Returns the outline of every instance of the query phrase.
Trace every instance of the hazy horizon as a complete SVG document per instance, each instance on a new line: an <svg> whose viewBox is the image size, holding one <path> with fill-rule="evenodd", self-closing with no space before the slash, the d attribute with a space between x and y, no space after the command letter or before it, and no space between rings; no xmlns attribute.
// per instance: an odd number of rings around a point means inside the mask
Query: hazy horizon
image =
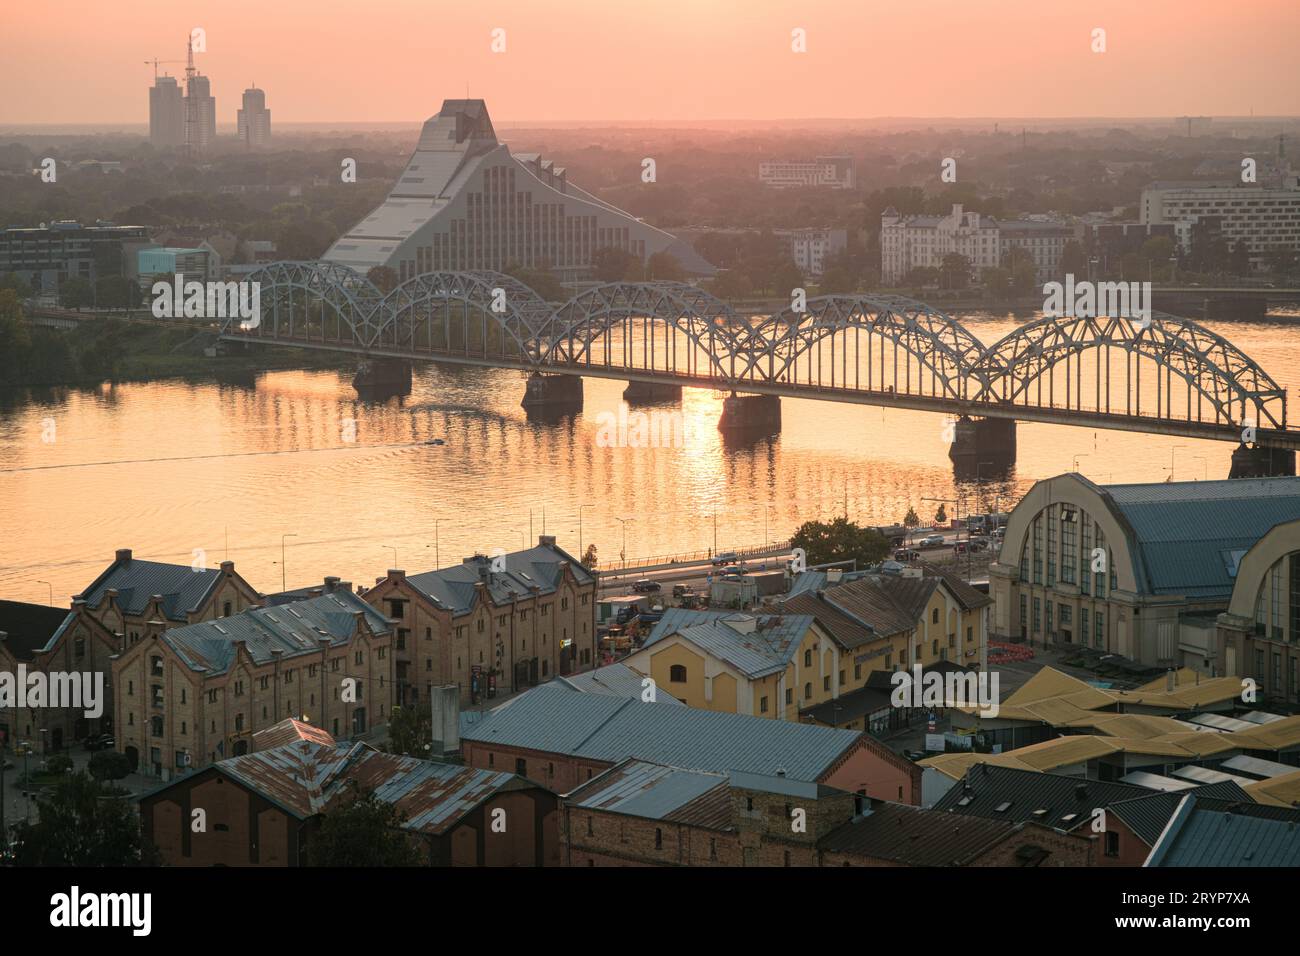
<svg viewBox="0 0 1300 956"><path fill-rule="evenodd" d="M930 0L899 8L838 9L833 0L813 0L793 9L774 0L664 0L652 6L611 6L588 0L560 0L544 6L513 0L486 11L390 0L360 10L295 0L270 5L241 0L193 3L182 12L136 0L90 9L69 0L53 0L38 7L11 9L0 46L0 85L25 92L0 103L0 127L140 126L146 122L152 59L182 61L191 28L205 30L207 51L196 54L197 68L211 79L221 128L232 125L243 89L254 83L265 91L275 126L420 123L446 98L482 97L502 125L655 125L909 122L1161 120L1189 114L1240 118L1292 117L1300 111L1300 78L1289 43L1300 31L1300 7L1286 0L1259 0L1246 20L1237 8L1190 7L1179 0L1153 0L1139 6L1113 0L1045 7L1034 0L1004 0L972 7L961 0ZM794 29L806 30L806 52L791 51ZM1106 52L1092 52L1092 32L1105 29ZM493 29L505 29L505 52L492 52ZM164 62L159 71L182 75L184 62Z"/></svg>

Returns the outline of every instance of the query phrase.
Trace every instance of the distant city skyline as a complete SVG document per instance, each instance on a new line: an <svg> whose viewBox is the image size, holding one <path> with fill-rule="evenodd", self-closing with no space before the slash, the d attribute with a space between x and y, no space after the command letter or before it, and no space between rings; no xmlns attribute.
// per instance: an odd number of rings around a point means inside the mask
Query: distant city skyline
<svg viewBox="0 0 1300 956"><path fill-rule="evenodd" d="M420 122L450 95L488 99L502 123L775 120L911 117L1141 118L1189 115L1293 115L1300 111L1300 84L1289 40L1300 32L1300 9L1286 0L1260 0L1246 20L1232 7L1208 9L1165 0L1136 5L1110 0L1045 8L1034 0L1011 0L975 6L948 0L897 9L814 0L795 9L769 0L665 0L654 5L609 7L586 0L564 0L544 6L514 2L486 11L394 0L363 11L291 0L273 5L196 3L182 11L130 3L98 8L57 0L8 12L0 86L26 93L0 102L0 124L147 124L148 59L178 59L192 27L204 28L207 50L195 56L218 101L234 106L255 76L284 124ZM791 51L794 29L806 31L806 53ZM1093 53L1092 34L1105 29L1105 53ZM504 52L491 52L496 28L504 30ZM184 64L173 63L159 71L182 77ZM218 125L232 125L232 107Z"/></svg>

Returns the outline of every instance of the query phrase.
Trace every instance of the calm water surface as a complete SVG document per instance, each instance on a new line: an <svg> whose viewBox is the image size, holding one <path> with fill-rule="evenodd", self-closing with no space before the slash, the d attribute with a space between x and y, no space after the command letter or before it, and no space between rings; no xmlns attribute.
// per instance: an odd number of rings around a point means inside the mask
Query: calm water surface
<svg viewBox="0 0 1300 956"><path fill-rule="evenodd" d="M130 546L138 557L186 563L229 559L255 587L267 591L313 583L330 574L366 584L394 565L415 573L493 548L515 549L544 530L578 555L580 503L582 543L596 543L602 564L617 560L625 538L629 559L708 549L716 540L722 550L786 536L802 521L844 513L865 524L898 522L911 505L926 520L938 506L921 500L976 492L975 486L955 482L940 415L783 398L783 428L778 438L725 444L717 428L723 393L687 389L682 401L682 447L603 447L598 416L618 409L623 382L586 379L584 412L554 425L529 422L520 406L525 383L519 372L418 366L412 395L380 404L360 402L350 384L351 372L267 372L246 386L168 380L22 396L0 406L0 599L64 603L112 560L114 549ZM1069 470L1077 454L1079 470L1100 483L1163 481L1172 465L1177 480L1227 477L1230 444L1021 422L1015 470L1002 481L984 481L982 511L1014 500L1035 480ZM1293 392L1300 383L1300 324L1210 323ZM1011 331L1023 318L970 313L959 318L986 344Z"/></svg>

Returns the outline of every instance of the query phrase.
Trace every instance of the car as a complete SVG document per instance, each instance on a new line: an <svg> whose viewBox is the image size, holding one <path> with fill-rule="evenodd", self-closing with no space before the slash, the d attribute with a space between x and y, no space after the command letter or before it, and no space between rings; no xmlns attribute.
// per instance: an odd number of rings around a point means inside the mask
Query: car
<svg viewBox="0 0 1300 956"><path fill-rule="evenodd" d="M724 573L720 575L720 580L729 582L738 583L743 582L743 576L739 573Z"/></svg>
<svg viewBox="0 0 1300 956"><path fill-rule="evenodd" d="M1000 541L1004 538L1005 534L1005 527L999 527L994 529L992 533L992 538Z"/></svg>
<svg viewBox="0 0 1300 956"><path fill-rule="evenodd" d="M717 573L724 576L731 575L739 576L744 573L743 567L735 565L720 567L717 572Z"/></svg>
<svg viewBox="0 0 1300 956"><path fill-rule="evenodd" d="M921 547L932 547L941 546L945 543L942 535L937 534L934 534L923 537L919 543Z"/></svg>
<svg viewBox="0 0 1300 956"><path fill-rule="evenodd" d="M643 579L634 583L632 587L632 591L638 593L653 593L661 590L661 586L658 582L647 579Z"/></svg>
<svg viewBox="0 0 1300 956"><path fill-rule="evenodd" d="M958 541L953 544L953 551L957 554L965 554L968 550L968 543L965 541Z"/></svg>
<svg viewBox="0 0 1300 956"><path fill-rule="evenodd" d="M975 537L970 540L969 544L969 548L972 553L978 553L986 551L990 548L990 542L987 538L981 537Z"/></svg>
<svg viewBox="0 0 1300 956"><path fill-rule="evenodd" d="M731 565L738 561L738 555L734 552L725 552L714 556L711 560L711 564L716 567Z"/></svg>
<svg viewBox="0 0 1300 956"><path fill-rule="evenodd" d="M900 562L909 562L919 560L921 556L918 550L905 548L900 548L894 551L894 560Z"/></svg>
<svg viewBox="0 0 1300 956"><path fill-rule="evenodd" d="M112 734L99 734L88 736L83 742L84 748L91 752L108 749L113 749L115 746L115 740Z"/></svg>

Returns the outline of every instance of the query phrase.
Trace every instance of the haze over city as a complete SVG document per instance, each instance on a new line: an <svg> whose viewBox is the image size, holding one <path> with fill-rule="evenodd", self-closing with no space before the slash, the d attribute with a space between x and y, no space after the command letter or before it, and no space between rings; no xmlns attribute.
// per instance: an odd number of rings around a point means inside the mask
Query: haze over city
<svg viewBox="0 0 1300 956"><path fill-rule="evenodd" d="M1038 0L783 3L772 0L663 0L643 3L566 0L463 5L402 0L375 8L353 2L198 2L182 6L137 2L102 4L55 0L42 4L9 4L0 36L0 89L23 92L0 101L0 124L137 124L147 119L142 89L152 75L144 60L181 60L191 28L205 29L208 49L196 57L219 102L231 104L246 85L269 89L281 123L420 121L447 95L467 93L492 103L497 123L674 121L900 117L1133 117L1193 114L1246 116L1296 113L1300 78L1293 47L1300 30L1300 7L1289 0L1261 0L1248 7L1167 0L1042 3ZM793 29L806 30L806 53L791 52ZM491 52L491 30L505 29L505 52ZM1092 52L1092 30L1106 30L1106 51ZM170 63L160 68L180 75L184 64Z"/></svg>

